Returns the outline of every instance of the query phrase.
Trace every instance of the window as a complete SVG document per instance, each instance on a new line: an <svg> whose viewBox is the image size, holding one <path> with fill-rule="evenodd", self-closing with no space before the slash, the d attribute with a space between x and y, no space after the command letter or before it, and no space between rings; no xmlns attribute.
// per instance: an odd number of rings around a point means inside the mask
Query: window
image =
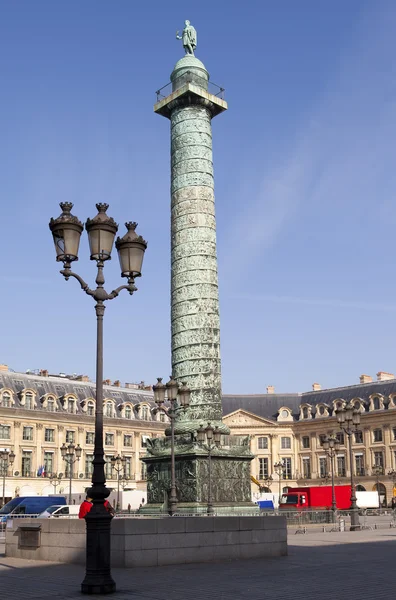
<svg viewBox="0 0 396 600"><path fill-rule="evenodd" d="M354 407L355 409L360 411L361 409L361 403L358 401L357 401L354 403Z"/></svg>
<svg viewBox="0 0 396 600"><path fill-rule="evenodd" d="M268 477L269 475L268 463L268 459L267 457L265 458L259 458L259 479L264 479Z"/></svg>
<svg viewBox="0 0 396 600"><path fill-rule="evenodd" d="M26 392L25 397L24 407L29 410L30 410L34 408L33 401L33 394L30 392Z"/></svg>
<svg viewBox="0 0 396 600"><path fill-rule="evenodd" d="M336 438L338 441L340 445L345 445L345 437L343 432L337 432L336 434Z"/></svg>
<svg viewBox="0 0 396 600"><path fill-rule="evenodd" d="M364 462L364 458L363 454L356 454L355 457L355 472L356 476L363 476L365 475Z"/></svg>
<svg viewBox="0 0 396 600"><path fill-rule="evenodd" d="M310 447L310 437L308 436L303 436L302 439L302 448L307 449L311 448Z"/></svg>
<svg viewBox="0 0 396 600"><path fill-rule="evenodd" d="M384 467L384 463L383 452L381 451L377 451L379 452L374 452L374 465L383 469Z"/></svg>
<svg viewBox="0 0 396 600"><path fill-rule="evenodd" d="M31 452L22 451L22 462L21 467L22 477L29 477L31 472L31 465L32 463Z"/></svg>
<svg viewBox="0 0 396 600"><path fill-rule="evenodd" d="M160 420L160 422L165 423L166 419L165 413L161 411L159 414Z"/></svg>
<svg viewBox="0 0 396 600"><path fill-rule="evenodd" d="M7 425L0 425L0 439L5 439L9 440L10 438L11 427Z"/></svg>
<svg viewBox="0 0 396 600"><path fill-rule="evenodd" d="M375 410L379 410L381 407L380 403L380 399L378 397L374 397L372 403L373 401L373 409Z"/></svg>
<svg viewBox="0 0 396 600"><path fill-rule="evenodd" d="M94 444L95 434L94 432L86 432L86 444Z"/></svg>
<svg viewBox="0 0 396 600"><path fill-rule="evenodd" d="M345 477L346 473L345 462L345 457L343 456L337 456L337 476L340 477Z"/></svg>
<svg viewBox="0 0 396 600"><path fill-rule="evenodd" d="M124 472L125 476L130 478L131 477L132 467L132 461L131 457L125 457L125 463Z"/></svg>
<svg viewBox="0 0 396 600"><path fill-rule="evenodd" d="M356 444L360 444L363 443L363 432L361 431L356 431L354 434L355 442Z"/></svg>
<svg viewBox="0 0 396 600"><path fill-rule="evenodd" d="M26 427L23 427L23 438L21 438L25 441L32 441L33 439L33 427L28 426L24 426Z"/></svg>
<svg viewBox="0 0 396 600"><path fill-rule="evenodd" d="M284 418L288 418L289 416L289 411L285 409L284 408L281 412L281 417Z"/></svg>
<svg viewBox="0 0 396 600"><path fill-rule="evenodd" d="M304 406L306 407L303 407L302 412L303 419L308 419L309 417L309 412L308 407Z"/></svg>
<svg viewBox="0 0 396 600"><path fill-rule="evenodd" d="M112 479L114 474L114 470L111 461L111 456L107 456L106 458L105 467L105 475L107 479Z"/></svg>
<svg viewBox="0 0 396 600"><path fill-rule="evenodd" d="M291 449L291 438L289 437L281 437L281 449Z"/></svg>
<svg viewBox="0 0 396 600"><path fill-rule="evenodd" d="M130 435L124 435L124 444L123 442L124 447L132 447L132 436Z"/></svg>
<svg viewBox="0 0 396 600"><path fill-rule="evenodd" d="M396 441L396 428L393 428L393 441Z"/></svg>
<svg viewBox="0 0 396 600"><path fill-rule="evenodd" d="M144 420L148 420L148 408L147 406L143 406L142 409L142 419Z"/></svg>
<svg viewBox="0 0 396 600"><path fill-rule="evenodd" d="M292 477L292 465L291 458L283 458L282 461L284 465L283 474L283 479L291 479ZM284 439L289 439L290 442L290 438L286 438Z"/></svg>
<svg viewBox="0 0 396 600"><path fill-rule="evenodd" d="M66 439L65 437L66 443L74 443L75 441L75 432L70 430L66 431Z"/></svg>
<svg viewBox="0 0 396 600"><path fill-rule="evenodd" d="M323 446L323 444L326 439L326 435L324 434L320 434L319 437L319 442L320 446Z"/></svg>
<svg viewBox="0 0 396 600"><path fill-rule="evenodd" d="M3 392L2 399L2 407L9 408L7 407L11 407L11 396L9 392Z"/></svg>
<svg viewBox="0 0 396 600"><path fill-rule="evenodd" d="M93 473L93 455L86 454L85 457L85 478L90 480Z"/></svg>
<svg viewBox="0 0 396 600"><path fill-rule="evenodd" d="M311 477L311 465L310 458L303 458L302 462L303 470L303 478L306 479L310 479Z"/></svg>
<svg viewBox="0 0 396 600"><path fill-rule="evenodd" d="M325 413L325 407L322 405L320 405L318 411L319 409L319 415L323 416Z"/></svg>
<svg viewBox="0 0 396 600"><path fill-rule="evenodd" d="M382 429L375 429L373 432L373 441L376 442L382 442L383 440Z"/></svg>
<svg viewBox="0 0 396 600"><path fill-rule="evenodd" d="M112 433L106 433L105 436L105 445L112 446L114 446L114 434Z"/></svg>
<svg viewBox="0 0 396 600"><path fill-rule="evenodd" d="M327 463L327 458L325 457L320 457L319 460L319 474L320 478L325 478L328 476Z"/></svg>
<svg viewBox="0 0 396 600"><path fill-rule="evenodd" d="M45 475L51 475L53 472L53 453L51 452L45 452L44 455L44 471Z"/></svg>
<svg viewBox="0 0 396 600"><path fill-rule="evenodd" d="M127 419L131 419L132 417L132 410L130 406L129 405L125 407L125 418Z"/></svg>
<svg viewBox="0 0 396 600"><path fill-rule="evenodd" d="M141 480L143 480L143 481L147 479L147 468L146 464L142 462L141 465Z"/></svg>
<svg viewBox="0 0 396 600"><path fill-rule="evenodd" d="M90 416L94 416L94 403L92 402L88 402L87 409L87 415Z"/></svg>
<svg viewBox="0 0 396 600"><path fill-rule="evenodd" d="M268 449L268 438L266 437L259 437L258 440L258 449Z"/></svg>
<svg viewBox="0 0 396 600"><path fill-rule="evenodd" d="M141 448L146 448L147 446L147 439L149 439L149 436L147 435L142 435L141 438Z"/></svg>
<svg viewBox="0 0 396 600"><path fill-rule="evenodd" d="M68 398L67 403L67 412L73 414L75 411L75 400L71 398Z"/></svg>
<svg viewBox="0 0 396 600"><path fill-rule="evenodd" d="M107 402L106 405L105 416L108 417L113 417L113 405L111 402Z"/></svg>
<svg viewBox="0 0 396 600"><path fill-rule="evenodd" d="M56 408L55 400L52 398L48 398L47 403L47 410L50 412L55 412Z"/></svg>
<svg viewBox="0 0 396 600"><path fill-rule="evenodd" d="M44 436L45 442L54 442L55 440L55 434L54 429L47 429L46 427L45 431L45 435Z"/></svg>

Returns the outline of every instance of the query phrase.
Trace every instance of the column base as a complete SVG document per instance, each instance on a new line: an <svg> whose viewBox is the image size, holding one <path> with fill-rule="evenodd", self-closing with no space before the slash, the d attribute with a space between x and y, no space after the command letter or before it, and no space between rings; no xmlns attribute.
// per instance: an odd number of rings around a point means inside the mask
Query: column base
<svg viewBox="0 0 396 600"><path fill-rule="evenodd" d="M89 594L91 595L96 594L101 595L110 594L116 592L116 584L112 579L110 582L102 583L98 583L96 580L96 583L87 583L83 582L81 585L81 592L84 594Z"/></svg>

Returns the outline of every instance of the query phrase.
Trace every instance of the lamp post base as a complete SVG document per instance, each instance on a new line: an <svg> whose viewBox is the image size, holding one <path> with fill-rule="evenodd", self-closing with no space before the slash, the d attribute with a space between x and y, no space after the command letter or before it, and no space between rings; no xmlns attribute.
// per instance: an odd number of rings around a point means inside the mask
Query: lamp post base
<svg viewBox="0 0 396 600"><path fill-rule="evenodd" d="M350 531L357 531L361 530L361 525L359 519L358 511L357 507L351 511L351 520Z"/></svg>
<svg viewBox="0 0 396 600"><path fill-rule="evenodd" d="M102 504L94 504L92 508L85 518L86 522L86 572L85 577L81 585L81 592L85 594L95 594L102 595L116 592L116 584L112 578L111 574L110 559L110 532L112 517Z"/></svg>
<svg viewBox="0 0 396 600"><path fill-rule="evenodd" d="M81 591L83 594L87 594L91 595L95 594L100 595L110 594L116 592L116 584L112 579L111 582L104 583L91 583L93 584L85 583L81 583Z"/></svg>

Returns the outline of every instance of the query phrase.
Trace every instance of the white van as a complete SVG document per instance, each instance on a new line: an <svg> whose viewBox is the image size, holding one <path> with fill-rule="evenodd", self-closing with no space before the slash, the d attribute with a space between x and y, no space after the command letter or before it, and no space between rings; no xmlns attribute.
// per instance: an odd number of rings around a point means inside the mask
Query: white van
<svg viewBox="0 0 396 600"><path fill-rule="evenodd" d="M52 505L40 514L39 514L38 518L50 518L55 517L59 518L66 517L78 517L79 511L79 505Z"/></svg>

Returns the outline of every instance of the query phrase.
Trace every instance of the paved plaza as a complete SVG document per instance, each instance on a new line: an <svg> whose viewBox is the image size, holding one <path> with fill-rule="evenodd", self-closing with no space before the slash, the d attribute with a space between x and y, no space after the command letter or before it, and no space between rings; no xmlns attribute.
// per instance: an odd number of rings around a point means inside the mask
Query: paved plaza
<svg viewBox="0 0 396 600"><path fill-rule="evenodd" d="M396 549L396 529L334 533L311 532L304 535L289 534L289 556L277 559L258 559L234 562L226 562L137 569L114 569L113 573L119 591L111 597L115 600L130 598L134 600L235 600L243 599L256 600L309 600L313 599L330 600L347 597L351 600L391 600L395 594L394 557ZM5 600L39 600L46 598L65 600L83 597L79 590L84 571L83 567L6 558L0 555L0 597Z"/></svg>

